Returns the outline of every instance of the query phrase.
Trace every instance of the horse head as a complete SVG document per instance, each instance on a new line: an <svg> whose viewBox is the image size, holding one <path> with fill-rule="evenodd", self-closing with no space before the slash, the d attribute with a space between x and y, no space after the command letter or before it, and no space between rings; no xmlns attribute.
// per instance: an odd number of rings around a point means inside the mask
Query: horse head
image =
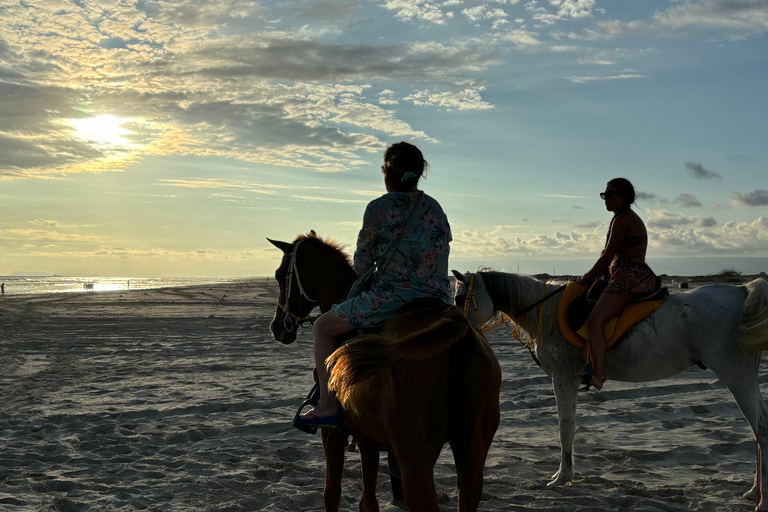
<svg viewBox="0 0 768 512"><path fill-rule="evenodd" d="M293 343L296 339L298 329L315 321L310 316L311 311L318 305L323 313L333 304L340 302L345 298L356 276L346 255L338 244L320 239L313 230L306 235L301 235L292 243L266 239L283 252L282 262L274 274L279 286L279 295L274 318L270 325L270 329L275 339L285 344Z"/></svg>
<svg viewBox="0 0 768 512"><path fill-rule="evenodd" d="M494 317L495 309L494 304L487 290L481 273L473 273L467 272L463 274L455 270L451 271L456 279L456 288L454 296L454 301L457 307L463 311L465 316L474 326L479 328Z"/></svg>

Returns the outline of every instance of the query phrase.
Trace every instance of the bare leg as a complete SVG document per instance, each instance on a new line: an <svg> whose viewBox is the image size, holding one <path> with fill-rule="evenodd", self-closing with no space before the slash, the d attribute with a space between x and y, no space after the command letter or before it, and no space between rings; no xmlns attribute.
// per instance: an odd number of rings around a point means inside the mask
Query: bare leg
<svg viewBox="0 0 768 512"><path fill-rule="evenodd" d="M329 376L324 361L337 349L337 339L344 334L354 330L351 326L335 317L332 313L326 312L317 319L314 325L314 353L320 393L318 405L311 411L301 417L309 417L313 414L319 417L325 417L336 416L340 413L338 405L334 397L329 394L328 389Z"/></svg>
<svg viewBox="0 0 768 512"><path fill-rule="evenodd" d="M598 300L588 319L589 323L590 337L594 362L593 367L593 376L591 384L598 389L603 388L606 345L606 340L604 332L604 326L610 319L618 315L631 300L633 294L617 294L604 292Z"/></svg>

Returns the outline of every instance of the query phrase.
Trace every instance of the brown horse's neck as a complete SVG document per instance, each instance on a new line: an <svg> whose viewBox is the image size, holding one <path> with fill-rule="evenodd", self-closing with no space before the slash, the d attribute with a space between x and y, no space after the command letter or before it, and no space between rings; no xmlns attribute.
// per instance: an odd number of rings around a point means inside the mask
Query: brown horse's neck
<svg viewBox="0 0 768 512"><path fill-rule="evenodd" d="M327 312L333 304L337 304L346 299L348 293L357 276L345 254L338 248L327 245L313 245L313 251L308 254L305 265L306 271L302 270L302 279L306 281L304 285L311 296L318 301L321 312Z"/></svg>

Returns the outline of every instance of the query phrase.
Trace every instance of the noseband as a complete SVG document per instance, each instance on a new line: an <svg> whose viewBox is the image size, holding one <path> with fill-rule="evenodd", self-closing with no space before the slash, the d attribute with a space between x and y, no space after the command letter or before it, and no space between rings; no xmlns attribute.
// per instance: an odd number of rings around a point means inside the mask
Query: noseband
<svg viewBox="0 0 768 512"><path fill-rule="evenodd" d="M285 285L286 295L284 305L278 301L277 305L284 313L283 327L288 332L292 332L293 330L313 324L317 317L307 316L298 316L290 311L290 300L294 275L300 293L302 297L311 303L317 304L318 301L310 298L306 293L301 282L296 262L298 248L303 240L300 240L295 243L290 256L290 262Z"/></svg>

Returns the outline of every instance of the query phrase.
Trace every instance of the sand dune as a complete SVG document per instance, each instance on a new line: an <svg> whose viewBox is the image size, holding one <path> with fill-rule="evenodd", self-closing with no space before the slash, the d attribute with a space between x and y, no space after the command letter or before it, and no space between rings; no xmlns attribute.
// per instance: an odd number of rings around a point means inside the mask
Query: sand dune
<svg viewBox="0 0 768 512"><path fill-rule="evenodd" d="M320 438L292 429L289 421L313 382L310 332L302 332L297 343L286 347L272 340L267 327L275 309L276 287L271 280L146 291L3 297L0 309L0 510L108 511L112 510L321 511L324 463ZM545 485L560 463L556 412L550 379L537 367L527 351L500 329L488 335L502 366L501 423L487 462L484 498L479 509L489 511L754 511L754 505L740 498L750 487L755 467L755 441L729 393L711 372L694 369L663 381L641 384L609 383L603 392L580 395L576 444L576 483L552 490ZM450 451L446 446L435 470L443 510L456 510L455 476ZM360 490L359 456L348 454L341 510L356 511ZM390 504L386 460L382 455L378 491L382 511L400 511ZM768 368L762 367L761 386L768 380Z"/></svg>

